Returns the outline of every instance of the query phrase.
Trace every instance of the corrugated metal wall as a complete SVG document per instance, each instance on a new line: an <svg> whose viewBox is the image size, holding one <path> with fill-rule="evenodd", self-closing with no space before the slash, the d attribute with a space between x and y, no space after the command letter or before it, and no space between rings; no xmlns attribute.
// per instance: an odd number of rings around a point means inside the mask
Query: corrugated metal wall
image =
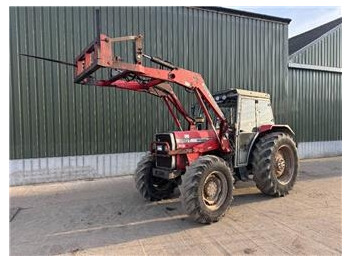
<svg viewBox="0 0 350 262"><path fill-rule="evenodd" d="M105 88L87 87L73 84L72 68L38 60L19 58L18 53L33 54L72 62L74 58L94 37L93 7L10 7L10 159L41 157L143 151L147 150L154 133L174 129L173 123L161 101L147 95ZM287 49L288 25L284 23L184 7L102 7L101 11L102 21L102 31L112 36L132 35L142 33L145 37L145 53L162 57L182 67L201 73L211 91L235 87L267 92L271 93L276 117L278 122L287 122L289 100L287 86ZM179 96L188 108L192 99L184 92L180 92ZM120 51L126 52L126 47L121 47Z"/></svg>
<svg viewBox="0 0 350 262"><path fill-rule="evenodd" d="M291 123L300 141L327 141L342 140L342 73L330 71L330 67L341 68L342 50L342 44L341 40L342 30L340 25L307 47L290 56L290 62L299 63L306 65L314 65L319 66L318 70L289 68L289 88L292 100L291 115ZM321 70L322 66L326 67Z"/></svg>
<svg viewBox="0 0 350 262"><path fill-rule="evenodd" d="M296 133L298 141L329 141L342 139L342 105L341 74L339 73L310 70L293 69L289 69L289 84L291 92L290 94L293 99L291 110L292 117L290 123Z"/></svg>
<svg viewBox="0 0 350 262"><path fill-rule="evenodd" d="M342 27L343 26L339 25L324 36L319 39L305 48L294 54L290 57L290 62L305 64L322 66L331 67L335 67L342 68L342 51L341 47L342 37Z"/></svg>

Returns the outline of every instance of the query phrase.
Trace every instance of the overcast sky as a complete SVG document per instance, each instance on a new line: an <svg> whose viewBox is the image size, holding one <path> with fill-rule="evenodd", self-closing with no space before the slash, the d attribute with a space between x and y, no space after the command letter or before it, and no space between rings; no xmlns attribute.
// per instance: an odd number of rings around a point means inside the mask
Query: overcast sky
<svg viewBox="0 0 350 262"><path fill-rule="evenodd" d="M341 7L327 6L291 6L293 7L283 6L279 7L267 6L257 7L259 6L231 6L230 8L258 13L280 17L293 19L292 20L289 26L289 38L314 28L337 18L341 17Z"/></svg>

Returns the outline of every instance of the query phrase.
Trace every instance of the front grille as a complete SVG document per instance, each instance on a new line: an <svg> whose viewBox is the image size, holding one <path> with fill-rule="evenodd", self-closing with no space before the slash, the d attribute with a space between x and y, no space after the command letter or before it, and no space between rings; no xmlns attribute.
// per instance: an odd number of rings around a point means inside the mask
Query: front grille
<svg viewBox="0 0 350 262"><path fill-rule="evenodd" d="M174 169L175 167L175 156L168 156L166 152L162 151L156 151L157 155L156 160L156 166L159 167L170 169ZM167 142L169 145L171 150L174 150L175 148L175 141L172 133L163 133L161 134L156 134L156 143L159 142ZM163 155L165 156L160 156Z"/></svg>
<svg viewBox="0 0 350 262"><path fill-rule="evenodd" d="M171 169L172 167L172 158L174 157L170 157L164 156L166 157L160 156L158 155L156 158L156 165L157 167L161 167Z"/></svg>

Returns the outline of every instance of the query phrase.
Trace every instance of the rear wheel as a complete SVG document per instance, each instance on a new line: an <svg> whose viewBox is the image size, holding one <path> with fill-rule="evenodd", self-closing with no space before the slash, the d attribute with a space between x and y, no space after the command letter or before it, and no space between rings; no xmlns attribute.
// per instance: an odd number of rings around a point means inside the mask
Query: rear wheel
<svg viewBox="0 0 350 262"><path fill-rule="evenodd" d="M134 176L135 181L137 189L143 197L147 200L152 201L156 201L169 198L173 195L174 190L177 186L175 181L168 180L152 176L152 169L155 163L154 158L151 153L148 152L140 161L137 166Z"/></svg>
<svg viewBox="0 0 350 262"><path fill-rule="evenodd" d="M210 155L200 157L187 168L186 172L182 177L182 182L180 188L182 204L187 214L199 223L208 224L215 222L222 218L229 207L232 200L233 182L232 174L228 165L224 160L216 156Z"/></svg>
<svg viewBox="0 0 350 262"><path fill-rule="evenodd" d="M254 178L257 187L265 194L275 196L285 196L293 188L298 172L298 161L296 145L292 138L287 134L278 132L274 132L262 137L257 143L253 152L253 162L252 160Z"/></svg>

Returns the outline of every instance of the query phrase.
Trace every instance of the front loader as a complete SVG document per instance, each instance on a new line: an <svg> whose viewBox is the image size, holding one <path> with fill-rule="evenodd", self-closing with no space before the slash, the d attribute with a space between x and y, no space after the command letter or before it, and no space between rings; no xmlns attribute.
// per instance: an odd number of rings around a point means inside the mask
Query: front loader
<svg viewBox="0 0 350 262"><path fill-rule="evenodd" d="M225 213L231 203L235 181L254 179L258 188L264 193L273 196L285 196L293 186L298 172L298 160L294 133L288 125L275 125L269 94L237 89L230 89L212 96L200 74L176 66L157 57L153 57L143 53L142 35L113 38L100 34L75 60L76 69L74 82L78 84L111 87L150 94L163 100L174 120L178 130L155 135L155 140L151 142L150 149L138 164L134 176L137 189L146 200L155 201L172 197L174 190L179 187L184 210L196 221L202 223L210 223L218 221ZM179 100L169 83L176 84L196 96L199 114L195 116L189 114ZM113 44L130 40L134 45L134 63L125 63L113 51ZM92 75L101 68L107 68L115 72L106 79L97 79ZM143 66L143 59L148 59L161 68ZM179 114L185 119L186 125L180 123Z"/></svg>
<svg viewBox="0 0 350 262"><path fill-rule="evenodd" d="M239 89L229 89L213 95L209 91L201 75L179 67L159 58L148 55L143 52L142 35L112 38L97 31L99 35L76 58L74 64L75 69L74 82L78 84L109 87L150 94L164 101L177 127L176 131L155 134L149 150L138 164L134 175L136 188L145 200L156 201L172 197L175 189L179 187L184 211L197 222L206 224L218 221L225 213L230 206L233 194L234 184L237 180L247 181L253 179L260 190L265 194L273 196L285 196L293 188L298 172L298 158L294 133L288 125L275 125L269 94ZM197 100L196 107L198 111L197 115L189 114L176 95L170 83L174 84L193 94ZM114 44L125 42L133 43L133 62L129 63L122 60L114 51ZM110 75L98 80L96 72L102 69L109 69ZM150 67L143 65L146 58L159 67ZM183 118L182 124L178 116Z"/></svg>

